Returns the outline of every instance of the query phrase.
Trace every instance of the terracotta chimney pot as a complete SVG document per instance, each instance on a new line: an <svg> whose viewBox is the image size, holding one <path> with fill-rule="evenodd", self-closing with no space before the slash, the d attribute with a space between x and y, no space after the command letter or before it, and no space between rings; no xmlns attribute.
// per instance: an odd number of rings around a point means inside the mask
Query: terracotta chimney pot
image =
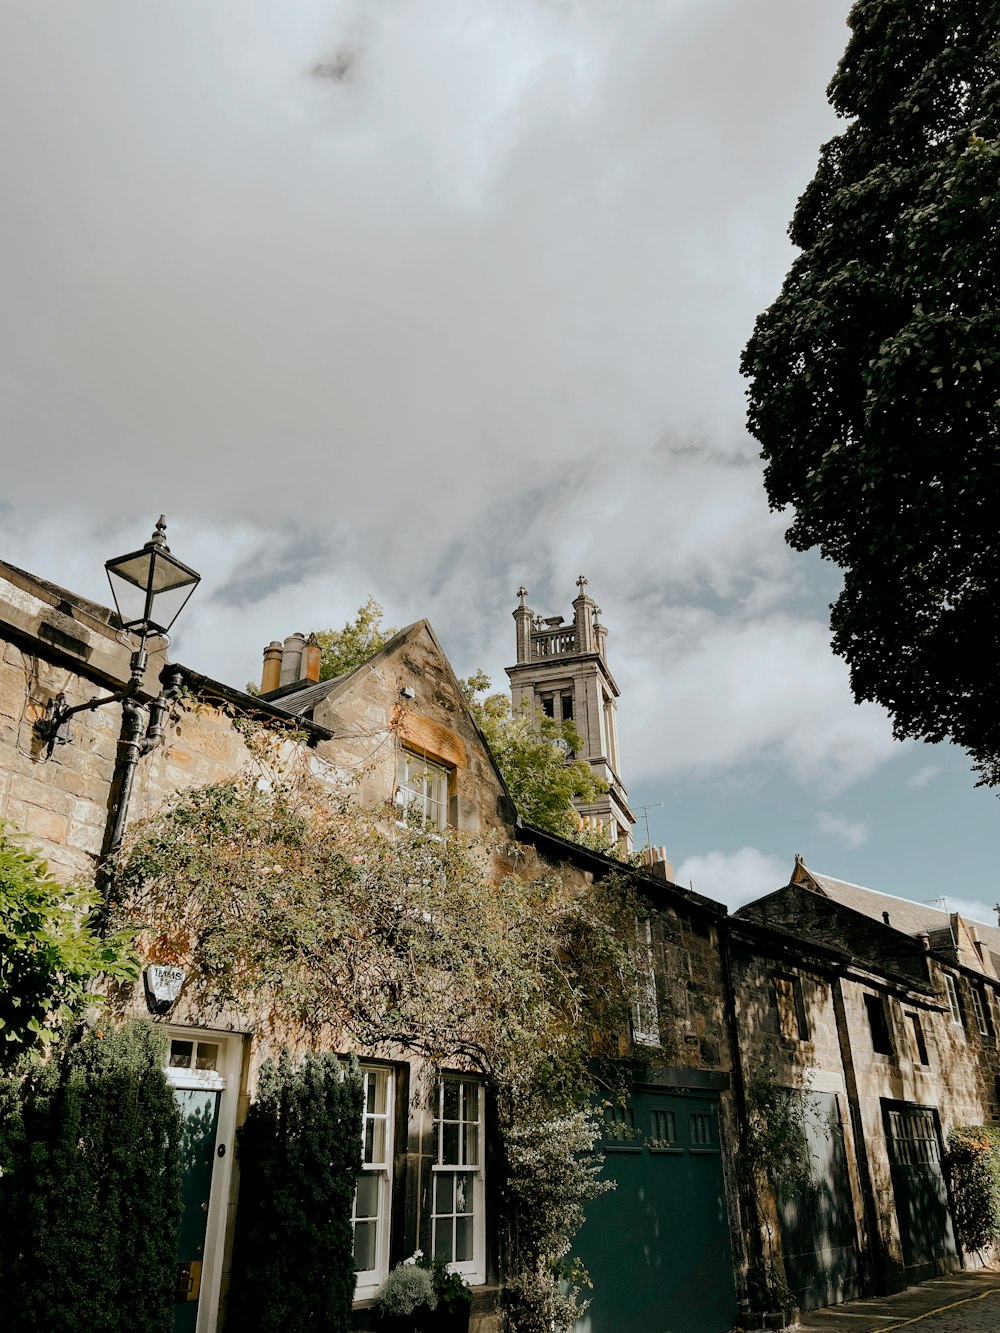
<svg viewBox="0 0 1000 1333"><path fill-rule="evenodd" d="M302 678L312 681L319 682L320 674L322 651L315 634L311 632L302 653Z"/></svg>

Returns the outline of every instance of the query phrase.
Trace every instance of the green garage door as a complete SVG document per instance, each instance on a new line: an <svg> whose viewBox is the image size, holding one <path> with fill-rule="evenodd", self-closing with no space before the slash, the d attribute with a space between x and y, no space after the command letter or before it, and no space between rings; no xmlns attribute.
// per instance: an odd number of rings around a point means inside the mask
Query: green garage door
<svg viewBox="0 0 1000 1333"><path fill-rule="evenodd" d="M834 1093L799 1092L803 1109L801 1120L804 1137L802 1148L803 1177L790 1186L780 1185L778 1196L782 1251L788 1284L799 1307L808 1310L841 1303L862 1295L856 1222L838 1099Z"/></svg>
<svg viewBox="0 0 1000 1333"><path fill-rule="evenodd" d="M902 1245L906 1283L915 1283L960 1268L941 1159L941 1140L937 1113L935 1108L883 1100L882 1105L893 1190Z"/></svg>
<svg viewBox="0 0 1000 1333"><path fill-rule="evenodd" d="M591 1307L577 1325L577 1333L723 1333L734 1325L737 1310L718 1130L718 1103L714 1096L635 1091L627 1107L610 1110L604 1176L617 1181L617 1187L589 1204L586 1221L572 1248L589 1270L593 1284Z"/></svg>

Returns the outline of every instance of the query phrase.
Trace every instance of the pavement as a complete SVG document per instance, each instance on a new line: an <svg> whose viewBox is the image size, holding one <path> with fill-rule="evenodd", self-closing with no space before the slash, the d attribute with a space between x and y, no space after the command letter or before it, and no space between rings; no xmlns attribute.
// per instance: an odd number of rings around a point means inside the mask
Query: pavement
<svg viewBox="0 0 1000 1333"><path fill-rule="evenodd" d="M890 1330L905 1329L910 1333L1000 1333L1000 1270L978 1270L940 1277L887 1297L864 1299L805 1313L798 1327L799 1333L886 1333Z"/></svg>

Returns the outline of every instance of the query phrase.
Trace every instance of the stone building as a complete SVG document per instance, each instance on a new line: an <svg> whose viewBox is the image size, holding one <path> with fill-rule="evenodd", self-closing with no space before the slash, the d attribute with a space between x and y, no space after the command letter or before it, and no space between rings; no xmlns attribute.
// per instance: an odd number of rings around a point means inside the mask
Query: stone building
<svg viewBox="0 0 1000 1333"><path fill-rule="evenodd" d="M966 922L956 914L863 888L812 871L797 857L789 885L740 909L728 923L741 1066L750 1082L762 1076L803 1100L811 1175L769 1201L764 1220L798 1303L810 1308L869 1293L891 1291L979 1259L963 1254L956 1239L943 1157L948 1131L956 1126L1000 1123L998 1028L1000 929Z"/></svg>
<svg viewBox="0 0 1000 1333"><path fill-rule="evenodd" d="M731 1094L732 1038L719 939L725 908L668 882L664 874L632 874L651 911L636 929L644 979L620 1053L634 1060L634 1088L627 1106L608 1106L607 1158L622 1187L597 1202L579 1242L595 1278L594 1332L617 1328L624 1308L635 1331L661 1327L666 1310L681 1333L706 1333L704 1294L711 1293L711 1328L721 1333L735 1320L737 1275L744 1271L743 1242L729 1159L735 1124ZM166 660L166 645L153 643L136 701L148 709L166 681L174 694L155 734L143 739L127 814L131 820L152 813L178 791L238 774L251 762L241 719L255 719L304 756L313 777L368 804L438 829L495 836L493 856L517 865L522 876L558 874L578 885L622 870L619 862L521 823L438 640L427 621L418 621L393 637L370 661L336 680L319 682L316 644L299 634L265 649L265 693L256 697ZM70 706L119 692L129 677L132 646L112 613L23 571L0 563L0 816L30 838L61 876L91 876L106 850L118 807L125 718L121 699L76 715L62 732L43 739L36 725L60 694ZM501 1251L502 1181L491 1177L489 1102L480 1075L465 1061L423 1061L402 1050L358 1050L368 1091L366 1117L379 1131L367 1137L363 1182L356 1204L357 1328L369 1327L373 1293L389 1268L419 1247L446 1256L474 1287L473 1333L495 1330L504 1259ZM254 1089L258 1066L281 1039L241 1009L204 1013L190 1005L182 982L179 996L160 1021L170 1035L169 1077L183 1106L212 1120L217 1149L231 1145ZM177 1254L184 1275L174 1327L206 1333L222 1326L234 1225L239 1205L238 1166L231 1150L207 1155L191 1253ZM587 755L618 783L608 809L626 835L631 821L617 775L614 721L616 689L604 662L602 626L582 584L576 606L577 652L552 651L561 717L566 694L593 741ZM462 1209L436 1182L459 1168L441 1157L446 1103L479 1132L480 1152L463 1163Z"/></svg>
<svg viewBox="0 0 1000 1333"><path fill-rule="evenodd" d="M519 605L513 613L516 624L516 664L508 668L514 709L533 708L558 722L571 720L582 738L583 748L576 757L586 760L609 789L592 804L578 806L581 816L607 829L613 842L626 852L631 852L633 818L621 778L617 725L618 688L606 661L607 628L600 621L601 609L587 593L587 579L581 575L577 581L579 592L573 603L573 622L565 623L562 616L537 617L527 604L527 589L519 588Z"/></svg>

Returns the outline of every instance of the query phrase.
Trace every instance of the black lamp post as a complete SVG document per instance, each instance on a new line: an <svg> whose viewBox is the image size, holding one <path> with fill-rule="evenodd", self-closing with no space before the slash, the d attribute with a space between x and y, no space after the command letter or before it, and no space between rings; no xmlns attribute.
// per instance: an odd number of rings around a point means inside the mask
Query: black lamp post
<svg viewBox="0 0 1000 1333"><path fill-rule="evenodd" d="M139 550L108 560L105 566L122 629L138 637L138 645L131 655L129 682L119 691L68 708L64 693L47 703L45 714L35 723L36 732L47 742L50 756L56 745L69 744L73 738L68 722L74 715L113 703L122 703L122 724L109 819L101 857L102 868L121 844L137 759L154 748L162 733L163 717L182 677L176 668L169 669L161 678L164 688L149 705L148 722L138 696L148 661L145 645L149 636L166 636L200 581L200 575L174 557L165 541L166 522L162 514L149 541Z"/></svg>
<svg viewBox="0 0 1000 1333"><path fill-rule="evenodd" d="M151 538L141 549L107 561L105 566L122 629L138 636L138 645L130 658L130 680L123 690L69 708L62 692L47 704L45 713L35 724L36 731L49 745L50 754L56 745L67 744L73 739L68 723L73 715L109 704L134 699L142 682L148 660L145 644L150 635L166 636L200 581L201 576L173 556L165 541L166 519L161 515Z"/></svg>

